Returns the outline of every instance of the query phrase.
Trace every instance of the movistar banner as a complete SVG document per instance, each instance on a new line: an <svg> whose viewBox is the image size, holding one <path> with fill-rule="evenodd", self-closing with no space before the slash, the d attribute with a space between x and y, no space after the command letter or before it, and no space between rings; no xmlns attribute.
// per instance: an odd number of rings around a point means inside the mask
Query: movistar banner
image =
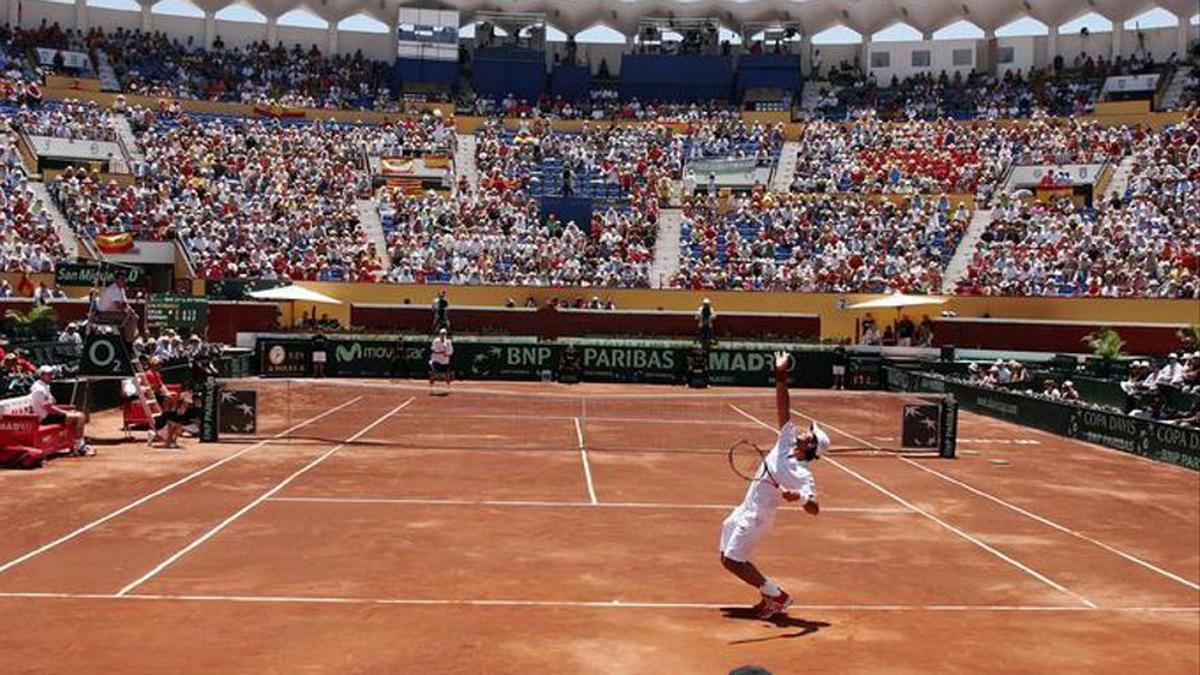
<svg viewBox="0 0 1200 675"><path fill-rule="evenodd" d="M946 392L954 394L960 405L976 412L1066 436L1193 469L1200 470L1200 429L1182 427L1130 416L1123 413L1055 401L1008 390L980 387L929 373L885 367L886 380L888 389L919 392Z"/></svg>
<svg viewBox="0 0 1200 675"><path fill-rule="evenodd" d="M466 379L536 380L556 376L567 343L574 347L586 381L607 382L684 383L691 344L683 342L579 340L549 343L528 339L455 340L452 365L458 378ZM424 377L428 374L429 342L423 338L405 338L402 342L387 336L329 336L328 341L326 375L344 377ZM708 358L710 383L745 386L771 386L773 354L781 345L748 344L726 346L710 351ZM311 373L311 347L307 340L292 338L262 338L258 344L262 374L270 376L303 376ZM796 347L791 350L795 364L790 379L792 386L814 388L829 387L832 382L832 353Z"/></svg>

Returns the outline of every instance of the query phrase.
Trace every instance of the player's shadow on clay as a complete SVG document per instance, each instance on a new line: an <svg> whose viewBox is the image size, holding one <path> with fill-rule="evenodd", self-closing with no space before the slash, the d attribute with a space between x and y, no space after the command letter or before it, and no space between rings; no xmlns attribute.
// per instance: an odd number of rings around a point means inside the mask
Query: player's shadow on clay
<svg viewBox="0 0 1200 675"><path fill-rule="evenodd" d="M815 633L824 628L831 626L829 622L808 620L789 616L785 614L775 616L770 619L760 619L747 607L726 607L721 610L725 618L756 621L769 623L780 628L798 628L798 631L780 634L767 637L732 641L728 644L734 645L747 644L773 640L799 638Z"/></svg>

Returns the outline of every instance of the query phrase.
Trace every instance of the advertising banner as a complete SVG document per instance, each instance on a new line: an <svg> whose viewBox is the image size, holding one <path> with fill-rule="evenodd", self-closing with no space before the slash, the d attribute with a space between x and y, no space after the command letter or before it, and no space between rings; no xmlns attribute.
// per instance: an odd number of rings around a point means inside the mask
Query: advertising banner
<svg viewBox="0 0 1200 675"><path fill-rule="evenodd" d="M885 367L885 373L888 389L917 392L952 392L960 405L972 411L1031 427L1200 471L1200 429L1182 427L1148 419L1132 417L1121 412L1057 401L1007 390L982 387L928 373Z"/></svg>
<svg viewBox="0 0 1200 675"><path fill-rule="evenodd" d="M81 263L60 263L55 271L55 284L65 287L91 287L97 285L97 277L99 276L101 286L111 285L116 278L124 278L129 286L137 286L142 282L143 274L142 269L136 266L87 264Z"/></svg>
<svg viewBox="0 0 1200 675"><path fill-rule="evenodd" d="M308 375L310 371L311 347L309 341L290 340L286 341L260 341L257 346L259 350L259 373L264 376L271 377L302 377Z"/></svg>
<svg viewBox="0 0 1200 675"><path fill-rule="evenodd" d="M560 343L514 340L455 340L452 366L458 378L488 380L537 380L556 377L566 344L574 346L583 381L681 384L685 381L689 354L694 347L682 342L580 340ZM386 336L329 336L327 375L339 377L424 377L428 374L429 342L424 338L413 337L400 340ZM713 384L743 386L771 386L774 352L778 345L734 346L712 349L708 355L708 381ZM263 338L258 343L262 375L295 377L309 374L310 347L306 338ZM832 385L832 352L794 349L790 384L795 387L822 388Z"/></svg>

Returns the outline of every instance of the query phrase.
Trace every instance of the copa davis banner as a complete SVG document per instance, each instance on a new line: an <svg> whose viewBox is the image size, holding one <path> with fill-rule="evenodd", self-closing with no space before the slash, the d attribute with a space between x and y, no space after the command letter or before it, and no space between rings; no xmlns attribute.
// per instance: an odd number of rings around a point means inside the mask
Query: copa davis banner
<svg viewBox="0 0 1200 675"><path fill-rule="evenodd" d="M1130 416L1117 412L1059 402L1012 391L980 387L930 373L886 367L887 388L900 391L950 393L955 395L960 405L973 411L1058 434L1189 468L1200 471L1200 429L1182 427Z"/></svg>
<svg viewBox="0 0 1200 675"><path fill-rule="evenodd" d="M684 383L690 346L680 343L586 340L550 343L514 340L454 340L453 369L459 379L502 380L537 380L556 377L563 352L569 344L577 351L584 381L679 384ZM384 336L328 336L326 376L351 377L424 377L428 375L429 342L424 338L411 337L401 341ZM717 348L709 353L709 383L769 387L773 382L771 371L775 345L752 348ZM256 343L262 375L293 377L311 375L311 342L305 339L263 337ZM792 387L826 388L832 385L832 352L793 348L794 366L790 380Z"/></svg>

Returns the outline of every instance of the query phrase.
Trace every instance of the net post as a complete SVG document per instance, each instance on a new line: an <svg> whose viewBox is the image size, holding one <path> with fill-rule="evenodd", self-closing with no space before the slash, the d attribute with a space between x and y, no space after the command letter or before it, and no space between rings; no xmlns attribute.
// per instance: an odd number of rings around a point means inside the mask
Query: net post
<svg viewBox="0 0 1200 675"><path fill-rule="evenodd" d="M941 407L941 418L940 422L941 436L939 440L939 454L941 458L952 459L956 457L957 430L958 407L957 400L953 394L947 394L942 398Z"/></svg>

